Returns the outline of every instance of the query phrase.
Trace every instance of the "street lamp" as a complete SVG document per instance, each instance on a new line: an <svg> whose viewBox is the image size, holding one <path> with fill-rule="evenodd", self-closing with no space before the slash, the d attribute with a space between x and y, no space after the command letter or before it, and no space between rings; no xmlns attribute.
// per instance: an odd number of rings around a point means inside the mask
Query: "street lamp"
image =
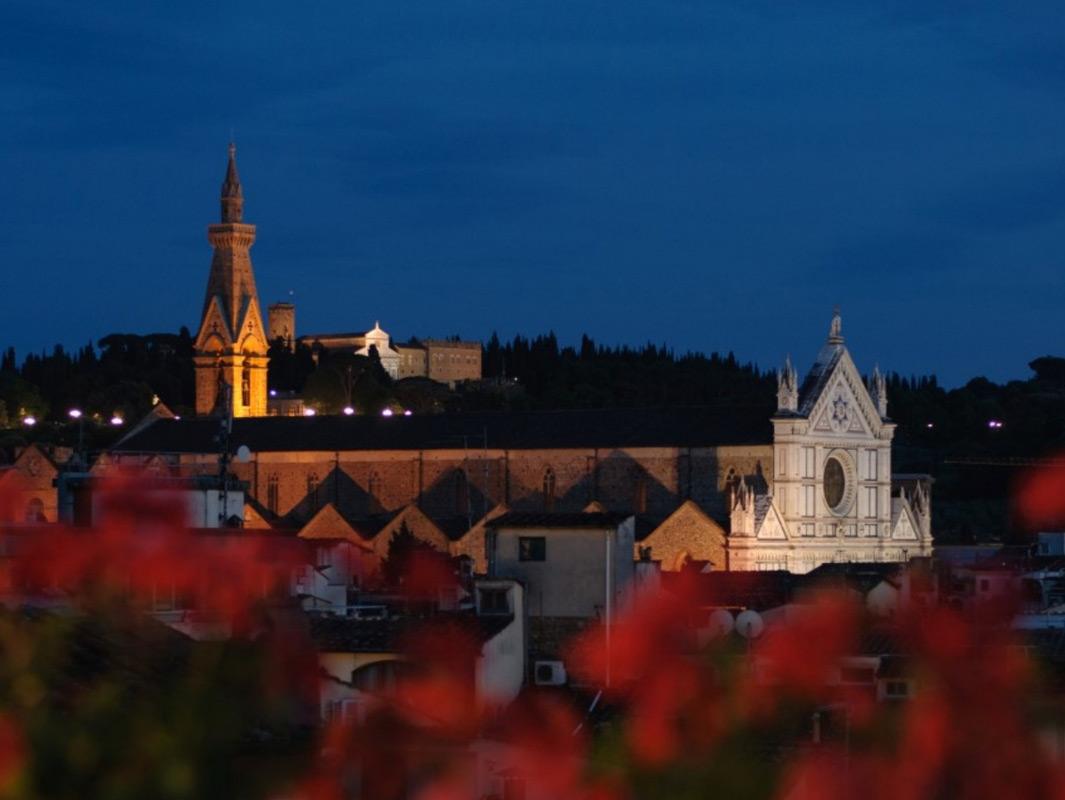
<svg viewBox="0 0 1065 800"><path fill-rule="evenodd" d="M391 408L386 408L381 411L381 415L385 417L389 417L393 416L393 412Z"/></svg>
<svg viewBox="0 0 1065 800"><path fill-rule="evenodd" d="M24 425L31 427L35 425L37 421L35 417L31 415L26 415L22 421Z"/></svg>
<svg viewBox="0 0 1065 800"><path fill-rule="evenodd" d="M68 412L69 417L78 422L78 437L77 454L81 462L82 466L85 466L84 458L84 421L83 412L77 408L71 408Z"/></svg>
<svg viewBox="0 0 1065 800"><path fill-rule="evenodd" d="M343 408L343 415L350 416L355 414L355 410L352 406L348 405Z"/></svg>
<svg viewBox="0 0 1065 800"><path fill-rule="evenodd" d="M304 409L303 414L306 417L312 417L316 415L316 411L313 407L308 407Z"/></svg>
<svg viewBox="0 0 1065 800"><path fill-rule="evenodd" d="M110 419L110 424L114 426L120 426L124 423L124 419L120 415L116 414Z"/></svg>

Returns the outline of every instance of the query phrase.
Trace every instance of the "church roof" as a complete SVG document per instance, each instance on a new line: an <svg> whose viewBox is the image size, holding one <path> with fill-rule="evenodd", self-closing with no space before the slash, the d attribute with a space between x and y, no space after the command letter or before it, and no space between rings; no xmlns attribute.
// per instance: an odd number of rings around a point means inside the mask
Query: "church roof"
<svg viewBox="0 0 1065 800"><path fill-rule="evenodd" d="M370 416L259 417L234 419L231 440L235 446L245 445L254 452L394 450L440 450L462 448L464 439L470 447L477 447L486 433L489 449L557 449L599 447L704 447L745 444L767 444L772 443L771 410L757 407L715 406L648 409L589 409L585 410L482 412L384 417ZM120 452L214 453L219 420L210 418L191 419L161 419L121 441L113 450Z"/></svg>
<svg viewBox="0 0 1065 800"><path fill-rule="evenodd" d="M799 390L799 414L805 416L810 414L843 356L845 351L843 343L826 343L821 349L816 359Z"/></svg>

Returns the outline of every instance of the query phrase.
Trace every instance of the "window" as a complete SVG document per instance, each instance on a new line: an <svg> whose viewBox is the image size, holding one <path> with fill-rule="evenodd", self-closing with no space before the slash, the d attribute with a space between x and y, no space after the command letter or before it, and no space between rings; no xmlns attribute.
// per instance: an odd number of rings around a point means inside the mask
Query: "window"
<svg viewBox="0 0 1065 800"><path fill-rule="evenodd" d="M907 681L887 681L885 684L885 695L890 698L904 698L909 696L908 685Z"/></svg>
<svg viewBox="0 0 1065 800"><path fill-rule="evenodd" d="M863 480L877 480L878 476L878 452L875 450L864 450L863 467L864 467L862 476Z"/></svg>
<svg viewBox="0 0 1065 800"><path fill-rule="evenodd" d="M250 380L251 372L248 367L244 367L242 371L241 388L242 404L245 408L251 405L251 397Z"/></svg>
<svg viewBox="0 0 1065 800"><path fill-rule="evenodd" d="M544 537L519 537L519 561L536 561L543 562L546 558L546 541Z"/></svg>
<svg viewBox="0 0 1065 800"><path fill-rule="evenodd" d="M319 505L319 480L316 472L312 472L307 477L307 499L309 507L312 512L318 509Z"/></svg>
<svg viewBox="0 0 1065 800"><path fill-rule="evenodd" d="M383 505L381 501L381 479L378 472L375 470L370 473L367 483L368 505L369 513L374 514L379 513L383 510Z"/></svg>
<svg viewBox="0 0 1065 800"><path fill-rule="evenodd" d="M459 515L464 515L468 514L470 510L468 488L468 479L465 471L461 469L455 472L455 513Z"/></svg>
<svg viewBox="0 0 1065 800"><path fill-rule="evenodd" d="M876 518L878 515L878 494L877 487L864 487L865 499L865 516L871 518Z"/></svg>
<svg viewBox="0 0 1065 800"><path fill-rule="evenodd" d="M279 502L279 476L275 473L269 475L267 479L267 507L270 512L274 514L278 514Z"/></svg>
<svg viewBox="0 0 1065 800"><path fill-rule="evenodd" d="M481 614L485 615L500 614L509 614L510 610L507 598L507 590L502 588L483 588L479 590L480 600L479 608Z"/></svg>
<svg viewBox="0 0 1065 800"><path fill-rule="evenodd" d="M802 447L802 478L815 478L815 449L812 447Z"/></svg>
<svg viewBox="0 0 1065 800"><path fill-rule="evenodd" d="M842 505L845 497L846 481L844 470L842 465L838 459L833 457L828 459L825 463L823 478L824 496L828 507L834 511L838 510Z"/></svg>
<svg viewBox="0 0 1065 800"><path fill-rule="evenodd" d="M633 510L637 513L641 514L646 512L647 498L647 482L645 476L639 475L635 478Z"/></svg>
<svg viewBox="0 0 1065 800"><path fill-rule="evenodd" d="M542 483L543 507L545 511L553 511L555 501L556 477L554 472L551 467L547 467L544 473Z"/></svg>

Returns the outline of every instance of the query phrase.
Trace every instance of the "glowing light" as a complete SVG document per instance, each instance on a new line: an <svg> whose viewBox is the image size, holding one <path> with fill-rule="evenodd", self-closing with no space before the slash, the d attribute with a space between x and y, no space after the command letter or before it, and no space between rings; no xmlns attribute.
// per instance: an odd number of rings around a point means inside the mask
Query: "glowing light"
<svg viewBox="0 0 1065 800"><path fill-rule="evenodd" d="M930 422L926 424L926 428L929 429L933 429L935 424Z"/></svg>
<svg viewBox="0 0 1065 800"><path fill-rule="evenodd" d="M403 411L404 416L412 416L412 411L408 409Z"/></svg>
<svg viewBox="0 0 1065 800"><path fill-rule="evenodd" d="M116 414L110 420L110 424L114 426L119 426L124 424L124 419L120 416Z"/></svg>
<svg viewBox="0 0 1065 800"><path fill-rule="evenodd" d="M385 417L389 417L393 416L393 412L391 408L386 408L381 411L381 415Z"/></svg>
<svg viewBox="0 0 1065 800"><path fill-rule="evenodd" d="M303 415L307 417L312 417L316 415L316 409L308 407L303 410Z"/></svg>
<svg viewBox="0 0 1065 800"><path fill-rule="evenodd" d="M27 415L27 416L23 418L23 424L31 427L35 425L37 421L35 417L31 415Z"/></svg>
<svg viewBox="0 0 1065 800"><path fill-rule="evenodd" d="M178 415L174 415L173 419L176 420L180 420L182 416Z"/></svg>
<svg viewBox="0 0 1065 800"><path fill-rule="evenodd" d="M73 419L80 419L82 416L82 410L75 408L68 410L68 415Z"/></svg>
<svg viewBox="0 0 1065 800"><path fill-rule="evenodd" d="M988 428L993 429L1001 429L1003 426L1003 422L999 420L993 420L988 420Z"/></svg>
<svg viewBox="0 0 1065 800"><path fill-rule="evenodd" d="M269 396L272 397L276 397L278 392L274 389L270 389L269 392Z"/></svg>
<svg viewBox="0 0 1065 800"><path fill-rule="evenodd" d="M343 414L348 416L355 415L355 409L350 406L345 406L343 409Z"/></svg>

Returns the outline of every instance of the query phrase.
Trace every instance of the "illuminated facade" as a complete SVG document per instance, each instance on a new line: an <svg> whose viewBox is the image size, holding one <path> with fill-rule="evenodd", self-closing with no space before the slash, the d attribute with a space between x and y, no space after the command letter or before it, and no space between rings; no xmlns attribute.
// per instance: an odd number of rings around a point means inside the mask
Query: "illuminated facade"
<svg viewBox="0 0 1065 800"><path fill-rule="evenodd" d="M802 573L829 561L904 561L913 556L930 555L932 546L929 486L927 479L893 487L891 460L895 424L888 418L885 380L876 367L866 384L845 346L838 310L833 316L828 338L801 386L789 359L778 375L778 410L772 419L773 433L772 477L763 491L743 477L731 485L729 551L730 569L784 569Z"/></svg>
<svg viewBox="0 0 1065 800"><path fill-rule="evenodd" d="M221 193L221 223L208 226L208 238L214 250L199 331L195 340L196 414L205 415L230 411L234 417L263 416L267 415L267 383L268 345L263 325L249 251L255 239L255 226L243 222L243 197L235 160L235 146L230 144L227 170Z"/></svg>

